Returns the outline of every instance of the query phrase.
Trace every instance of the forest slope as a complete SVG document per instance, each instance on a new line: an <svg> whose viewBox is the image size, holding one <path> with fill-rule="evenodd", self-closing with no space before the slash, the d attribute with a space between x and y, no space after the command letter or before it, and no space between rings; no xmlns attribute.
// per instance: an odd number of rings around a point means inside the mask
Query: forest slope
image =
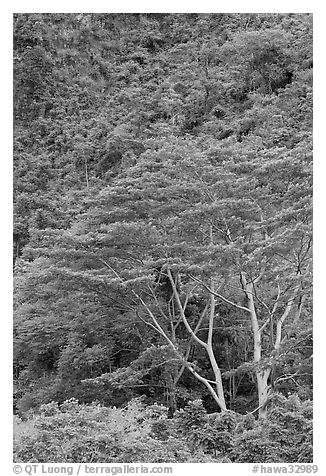
<svg viewBox="0 0 326 476"><path fill-rule="evenodd" d="M134 449L138 459L154 457L161 443L167 438L184 438L184 451L175 456L176 461L189 461L192 444L182 432L182 421L195 419L193 440L201 446L198 462L210 458L253 461L311 460L311 440L290 441L286 453L269 452L278 424L286 434L297 417L310 436L312 385L312 225L312 16L308 14L17 14L14 18L14 268L15 281L14 354L15 412L25 419L29 410L42 420L52 414L51 426L65 413L68 427L81 416L86 422L114 409L97 408L92 402L99 402L107 407L133 406L151 422L146 427L153 439L148 448ZM153 422L152 405L165 405L167 423ZM16 458L46 458L45 454L30 455L23 446ZM121 458L129 459L129 441ZM84 405L66 404L74 398ZM53 408L53 401L69 407ZM60 458L53 444L53 458ZM215 441L204 439L213 432ZM219 441L224 449L216 453Z"/></svg>

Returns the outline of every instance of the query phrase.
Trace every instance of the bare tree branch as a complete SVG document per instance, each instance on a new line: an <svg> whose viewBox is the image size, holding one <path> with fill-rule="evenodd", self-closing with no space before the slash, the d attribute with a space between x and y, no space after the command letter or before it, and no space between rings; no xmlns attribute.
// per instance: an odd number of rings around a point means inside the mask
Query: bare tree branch
<svg viewBox="0 0 326 476"><path fill-rule="evenodd" d="M192 275L188 275L190 276L190 278L199 283L210 293L214 296L217 297L226 303L232 306L245 311L248 312L250 312L250 310L246 307L239 305L231 301L220 294L212 290L201 280L197 278Z"/></svg>

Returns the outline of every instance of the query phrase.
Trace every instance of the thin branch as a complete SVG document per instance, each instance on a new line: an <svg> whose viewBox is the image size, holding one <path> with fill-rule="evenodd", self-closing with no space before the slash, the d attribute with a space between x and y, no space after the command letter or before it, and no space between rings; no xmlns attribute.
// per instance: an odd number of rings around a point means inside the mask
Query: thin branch
<svg viewBox="0 0 326 476"><path fill-rule="evenodd" d="M188 361L189 356L191 348L191 343L190 343L187 348L186 353L182 362L182 365L175 379L175 382L173 383L177 384L177 383L180 379L186 367L186 364Z"/></svg>
<svg viewBox="0 0 326 476"><path fill-rule="evenodd" d="M196 335L190 326L185 315L183 307L181 303L179 295L170 269L167 269L167 273L171 284L176 301L183 321L185 326L196 342L203 346L205 349L208 345L196 336Z"/></svg>
<svg viewBox="0 0 326 476"><path fill-rule="evenodd" d="M254 291L252 292L248 290L246 290L246 294L250 294L254 296L260 304L262 304L265 309L270 313L270 309L269 308L265 302L261 300L257 294L255 287L254 286ZM243 287L236 286L229 284L226 285L237 290L244 291ZM252 281L254 283L255 281L255 277Z"/></svg>
<svg viewBox="0 0 326 476"><path fill-rule="evenodd" d="M99 257L97 257L98 260L114 273L115 276L122 282L123 282L123 280L119 274L114 270L110 264L103 259Z"/></svg>
<svg viewBox="0 0 326 476"><path fill-rule="evenodd" d="M162 332L156 327L151 323L147 321L143 318L141 316L137 310L136 313L136 314L139 319L144 323L150 327L151 327L162 336L165 337L166 337L164 332ZM170 343L169 340L168 342Z"/></svg>
<svg viewBox="0 0 326 476"><path fill-rule="evenodd" d="M256 299L267 311L270 315L270 310L268 306L257 294L255 286L255 281L253 281L253 294ZM246 291L249 293L250 293L250 291Z"/></svg>
<svg viewBox="0 0 326 476"><path fill-rule="evenodd" d="M280 298L281 292L280 285L278 281L277 285L278 289L278 293L274 304L273 307L272 312L271 310L271 315L274 316L278 306ZM277 278L278 280L278 277Z"/></svg>
<svg viewBox="0 0 326 476"><path fill-rule="evenodd" d="M293 323L295 324L299 321L301 314L304 302L306 298L306 293L303 293L300 297L298 307L296 312L295 315Z"/></svg>
<svg viewBox="0 0 326 476"><path fill-rule="evenodd" d="M239 305L233 302L216 292L210 289L204 282L197 278L189 274L190 278L199 283L211 294L216 297L217 297L226 303L232 306L245 311L248 312L250 312L250 310L246 307Z"/></svg>
<svg viewBox="0 0 326 476"><path fill-rule="evenodd" d="M271 316L269 316L259 329L258 332L261 334L264 329L266 328L269 323L271 323Z"/></svg>
<svg viewBox="0 0 326 476"><path fill-rule="evenodd" d="M186 366L186 363L188 360L192 344L192 336L191 339L186 351L186 352L182 366L175 380L175 383L177 383L181 377ZM198 321L196 326L194 330L194 334L196 334L199 330L199 328L203 319L208 308L208 302Z"/></svg>
<svg viewBox="0 0 326 476"><path fill-rule="evenodd" d="M276 252L275 251L275 255L276 255L289 262L293 265L295 265L297 264L293 261L287 258L281 254Z"/></svg>
<svg viewBox="0 0 326 476"><path fill-rule="evenodd" d="M185 312L189 299L189 294L187 294L185 300L183 307L183 312Z"/></svg>
<svg viewBox="0 0 326 476"><path fill-rule="evenodd" d="M168 319L168 318L164 312L157 298L156 294L152 288L148 283L147 286L150 291L150 295L153 297L156 304L161 314L164 319Z"/></svg>
<svg viewBox="0 0 326 476"><path fill-rule="evenodd" d="M213 295L211 293L211 300L210 311L209 324L207 341L207 345L210 347L212 347L213 332L214 323L215 311L215 300Z"/></svg>
<svg viewBox="0 0 326 476"><path fill-rule="evenodd" d="M131 292L138 298L141 303L145 308L147 312L151 318L155 325L155 326L151 325L151 327L155 328L156 327L156 329L165 339L173 348L175 348L174 344L172 342L166 334L156 319L154 315L150 309L140 296L134 291ZM142 318L143 322L146 322L143 320Z"/></svg>
<svg viewBox="0 0 326 476"><path fill-rule="evenodd" d="M288 316L291 310L295 299L299 289L299 286L297 286L293 293L292 298L288 300L286 307L282 315L278 321L277 320L276 329L276 334L274 346L275 350L279 349L281 342L282 326L284 322Z"/></svg>

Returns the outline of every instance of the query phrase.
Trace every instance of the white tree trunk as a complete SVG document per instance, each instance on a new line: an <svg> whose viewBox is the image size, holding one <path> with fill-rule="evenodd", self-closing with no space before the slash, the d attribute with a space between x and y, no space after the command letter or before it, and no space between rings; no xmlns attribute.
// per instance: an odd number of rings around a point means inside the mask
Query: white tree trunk
<svg viewBox="0 0 326 476"><path fill-rule="evenodd" d="M266 416L266 405L269 395L269 391L270 387L268 384L268 378L271 372L270 368L262 370L256 372L257 388L258 392L259 410L259 417L261 418L265 418Z"/></svg>
<svg viewBox="0 0 326 476"><path fill-rule="evenodd" d="M227 410L225 401L223 385L220 370L213 351L213 345L212 341L215 312L215 299L212 293L210 297L210 306L209 329L207 340L207 343L200 339L192 329L187 320L174 279L170 270L167 268L167 273L172 287L174 296L182 319L185 326L192 337L197 343L204 347L208 355L214 375L215 379L214 385L216 389L215 391L210 381L196 372L191 366L186 364L187 368L192 372L195 377L203 383L209 390L214 399L222 411L226 411Z"/></svg>
<svg viewBox="0 0 326 476"><path fill-rule="evenodd" d="M241 281L248 300L248 307L250 314L254 345L254 362L258 364L262 361L262 351L261 332L255 307L254 298L254 288L253 283L247 283L244 273L241 273ZM271 370L270 368L266 369L257 369L255 373L256 374L259 408L259 417L266 417L266 406L269 390L268 380Z"/></svg>

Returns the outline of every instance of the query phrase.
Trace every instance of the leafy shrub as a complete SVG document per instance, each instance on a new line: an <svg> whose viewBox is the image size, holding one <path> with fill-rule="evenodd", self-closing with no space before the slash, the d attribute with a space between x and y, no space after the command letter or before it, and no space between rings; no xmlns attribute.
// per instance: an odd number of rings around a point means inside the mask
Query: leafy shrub
<svg viewBox="0 0 326 476"><path fill-rule="evenodd" d="M14 458L16 462L104 462L108 463L119 462L145 462L149 463L184 462L195 462L216 461L199 451L193 456L185 439L172 436L174 430L169 429L169 422L166 408L156 405L145 407L139 399L132 400L127 407L120 409L103 407L95 404L87 405L80 405L77 400L71 399L60 406L54 402L42 406L38 415L34 416L30 423L33 427L33 432L21 433L15 429L16 435L14 449Z"/></svg>
<svg viewBox="0 0 326 476"><path fill-rule="evenodd" d="M266 419L258 420L253 428L245 430L236 437L234 447L231 453L232 460L238 462L261 462L265 463L270 462L307 463L312 462L312 433L313 429L312 412L312 403L308 401L301 402L297 396L290 396L288 399L278 393L272 398Z"/></svg>
<svg viewBox="0 0 326 476"><path fill-rule="evenodd" d="M252 414L242 415L230 411L219 413L207 414L200 400L191 402L182 410L177 413L174 424L176 433L180 433L192 450L200 449L204 454L214 458L218 458L222 461L243 462L275 462L312 462L312 403L308 401L301 402L297 395L287 398L277 393L271 399L266 418L256 420Z"/></svg>
<svg viewBox="0 0 326 476"><path fill-rule="evenodd" d="M127 406L119 409L103 407L94 403L89 405L79 403L74 399L66 401L61 405L53 402L42 406L37 415L29 414L29 419L23 422L17 416L15 421L14 458L16 462L84 462L129 463L144 462L148 463L209 462L248 462L252 463L293 462L306 463L312 461L312 405L310 401L301 402L297 395L286 398L278 394L271 399L266 418L256 420L252 414L242 415L230 411L208 414L200 400L189 402L185 409L178 411L173 419L168 419L168 409L161 405L146 406L140 399L131 400Z"/></svg>
<svg viewBox="0 0 326 476"><path fill-rule="evenodd" d="M230 411L222 413L207 414L201 400L195 400L187 405L184 410L179 411L176 417L178 424L179 430L186 439L190 447L194 449L199 448L206 454L216 457L218 456L222 458L227 457L228 453L233 446L234 434L239 420L242 419L242 416Z"/></svg>

